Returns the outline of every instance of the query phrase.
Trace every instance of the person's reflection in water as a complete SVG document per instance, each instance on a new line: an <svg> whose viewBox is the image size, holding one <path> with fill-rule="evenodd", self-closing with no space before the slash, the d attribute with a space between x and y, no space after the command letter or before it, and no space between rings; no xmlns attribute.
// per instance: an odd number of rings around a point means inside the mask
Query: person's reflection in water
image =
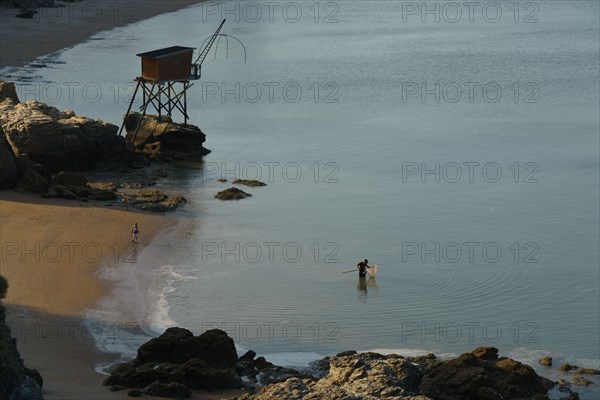
<svg viewBox="0 0 600 400"><path fill-rule="evenodd" d="M359 277L358 290L366 293L368 285L367 280L365 277Z"/></svg>

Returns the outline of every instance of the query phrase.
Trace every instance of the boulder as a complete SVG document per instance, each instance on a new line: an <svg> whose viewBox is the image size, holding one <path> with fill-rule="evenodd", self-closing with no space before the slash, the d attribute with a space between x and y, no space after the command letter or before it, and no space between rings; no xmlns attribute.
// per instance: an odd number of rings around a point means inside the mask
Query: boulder
<svg viewBox="0 0 600 400"><path fill-rule="evenodd" d="M572 384L576 386L583 386L585 387L591 385L593 382L581 376L577 375L573 376L572 375L571 382Z"/></svg>
<svg viewBox="0 0 600 400"><path fill-rule="evenodd" d="M266 184L260 181L256 180L249 180L237 179L232 182L234 184L238 184L247 186L252 187L262 187L267 186Z"/></svg>
<svg viewBox="0 0 600 400"><path fill-rule="evenodd" d="M116 153L115 148L118 144L117 134L118 128L114 125L98 120L75 116L70 111L61 112L56 108L33 100L22 103L15 104L8 99L0 104L0 122L13 153L17 157L27 154L30 159L42 164L51 170L71 169L76 170L88 168L103 159L114 157Z"/></svg>
<svg viewBox="0 0 600 400"><path fill-rule="evenodd" d="M580 374L595 375L600 375L600 370L591 368L578 368L576 372Z"/></svg>
<svg viewBox="0 0 600 400"><path fill-rule="evenodd" d="M84 187L87 185L88 181L87 177L83 173L79 172L69 171L62 171L54 177L53 181L55 184L64 185L82 186Z"/></svg>
<svg viewBox="0 0 600 400"><path fill-rule="evenodd" d="M184 385L177 383L171 383L167 384L156 381L144 389L144 393L153 396L168 398L187 398L191 396L191 390Z"/></svg>
<svg viewBox="0 0 600 400"><path fill-rule="evenodd" d="M575 365L572 365L568 363L564 363L559 366L559 370L566 372L575 369L579 368Z"/></svg>
<svg viewBox="0 0 600 400"><path fill-rule="evenodd" d="M49 186L47 180L40 174L33 170L27 170L22 176L17 185L16 190L22 192L41 193L45 193Z"/></svg>
<svg viewBox="0 0 600 400"><path fill-rule="evenodd" d="M137 360L142 363L151 362L166 362L180 364L192 359L198 358L205 362L208 366L215 368L230 368L234 366L238 358L233 340L224 332L220 330L210 330L205 332L199 336L194 336L189 330L180 328L169 328L160 336L151 340L143 345L138 350Z"/></svg>
<svg viewBox="0 0 600 400"><path fill-rule="evenodd" d="M242 383L234 367L237 360L237 354L233 341L225 332L218 330L208 331L199 336L195 336L188 330L180 328L169 328L159 337L151 340L141 346L138 350L138 357L132 361L119 364L112 368L110 376L102 383L108 387L120 386L141 389L147 394L166 397L185 397L189 396L190 389L200 389L213 390L239 388Z"/></svg>
<svg viewBox="0 0 600 400"><path fill-rule="evenodd" d="M252 195L234 187L227 189L218 193L214 197L218 199L227 201L243 199L247 197L251 197Z"/></svg>
<svg viewBox="0 0 600 400"><path fill-rule="evenodd" d="M17 104L20 102L15 88L14 82L9 82L1 81L0 79L0 102L2 102L6 99L11 99L12 103Z"/></svg>
<svg viewBox="0 0 600 400"><path fill-rule="evenodd" d="M1 126L0 129L0 190L14 188L18 181L18 170L16 161L8 143L4 137Z"/></svg>
<svg viewBox="0 0 600 400"><path fill-rule="evenodd" d="M116 200L117 196L116 192L108 190L101 190L92 189L87 192L87 197L89 200L104 201L109 201Z"/></svg>
<svg viewBox="0 0 600 400"><path fill-rule="evenodd" d="M151 157L162 158L175 158L179 159L198 158L210 152L203 147L205 140L205 134L197 127L193 125L186 125L175 123L168 117L160 117L149 115L143 117L138 113L132 113L126 118L125 127L127 132L126 137L126 142L128 146Z"/></svg>
<svg viewBox="0 0 600 400"><path fill-rule="evenodd" d="M531 367L508 358L492 358L493 354L498 352L489 349L484 351L480 348L471 353L465 353L452 360L446 361L438 361L430 365L424 375L419 386L419 393L441 400L450 400L462 398L479 399L528 398L532 398L536 396L545 396L548 389L553 386L552 382L537 375Z"/></svg>
<svg viewBox="0 0 600 400"><path fill-rule="evenodd" d="M545 366L552 366L552 357L546 356L539 360L538 361L539 364Z"/></svg>

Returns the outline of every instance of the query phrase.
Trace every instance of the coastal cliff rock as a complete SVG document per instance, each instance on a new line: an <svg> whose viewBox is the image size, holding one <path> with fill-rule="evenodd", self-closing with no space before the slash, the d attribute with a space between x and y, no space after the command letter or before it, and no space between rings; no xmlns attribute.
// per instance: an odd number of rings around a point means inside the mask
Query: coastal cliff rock
<svg viewBox="0 0 600 400"><path fill-rule="evenodd" d="M15 82L10 82L0 81L0 102L2 102L6 99L12 100L11 101L15 104L16 104L20 102L18 97L14 83Z"/></svg>
<svg viewBox="0 0 600 400"><path fill-rule="evenodd" d="M4 135L11 147L13 154L18 157L26 154L30 159L42 164L50 170L75 169L83 169L90 168L100 159L112 157L114 148L118 141L117 134L118 129L115 125L98 120L75 116L71 111L61 112L56 108L33 100L16 104L12 101L6 100L0 104L0 123L3 129Z"/></svg>
<svg viewBox="0 0 600 400"><path fill-rule="evenodd" d="M160 117L151 115L147 115L142 118L141 114L137 113L132 113L127 118L125 124L125 128L127 132L126 138L126 142L129 147L152 158L181 160L198 158L210 152L202 146L205 141L205 135L197 126L173 123L170 117L164 116Z"/></svg>
<svg viewBox="0 0 600 400"><path fill-rule="evenodd" d="M477 399L488 400L514 398L547 399L546 393L553 386L552 382L536 374L531 367L511 359L497 356L497 349L490 347L481 347L470 353L465 353L454 359L447 361L435 361L428 364L424 370L424 375L419 386L419 393L441 400L468 399Z"/></svg>
<svg viewBox="0 0 600 400"><path fill-rule="evenodd" d="M132 361L116 365L111 372L110 376L103 382L105 386L122 386L141 389L144 393L167 397L189 397L190 389L206 389L210 390L234 388L241 388L241 381L235 370L235 364L238 359L236 350L233 341L225 332L218 330L209 330L199 336L195 336L189 330L180 328L169 328L160 337L152 339L139 348L137 357Z"/></svg>
<svg viewBox="0 0 600 400"><path fill-rule="evenodd" d="M43 379L37 370L27 368L24 364L17 349L16 340L11 337L11 332L5 322L5 310L0 303L0 399L13 400L42 400L42 395L41 390L43 383ZM0 276L0 299L4 298L8 286L4 277Z"/></svg>
<svg viewBox="0 0 600 400"><path fill-rule="evenodd" d="M0 127L0 190L14 187L18 180L18 170L15 158L7 142L4 137L1 126Z"/></svg>
<svg viewBox="0 0 600 400"><path fill-rule="evenodd" d="M417 391L422 374L418 367L407 358L397 355L391 355L387 356L375 353L366 353L346 352L321 360L314 364L318 367L315 375L311 377L300 376L266 386L255 395L245 394L234 398L238 400L273 400L278 399L301 400L369 400L382 399L405 400L432 400L428 397L419 395ZM323 369L327 371L319 380L318 376ZM319 365L328 362L328 367Z"/></svg>
<svg viewBox="0 0 600 400"><path fill-rule="evenodd" d="M313 364L320 373L311 378L301 376L263 387L257 394L246 394L236 397L235 400L273 400L278 399L301 400L369 400L382 399L405 400L490 400L521 399L547 400L547 390L553 386L552 382L537 375L532 368L508 358L498 358L496 347L480 347L469 353L463 354L453 360L439 361L432 355L421 357L406 358L398 355L384 355L373 353L344 352L332 357L328 357ZM328 367L324 365L328 361Z"/></svg>

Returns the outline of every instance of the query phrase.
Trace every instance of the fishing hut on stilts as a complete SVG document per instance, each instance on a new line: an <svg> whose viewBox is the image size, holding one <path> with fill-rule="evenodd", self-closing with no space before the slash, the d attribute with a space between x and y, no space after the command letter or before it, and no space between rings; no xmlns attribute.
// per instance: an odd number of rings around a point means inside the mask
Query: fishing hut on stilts
<svg viewBox="0 0 600 400"><path fill-rule="evenodd" d="M132 142L134 141L144 118L150 110L154 110L160 119L163 115L172 117L174 111L178 111L183 117L183 124L187 125L189 117L187 111L187 91L193 86L195 81L201 78L202 65L226 21L224 19L217 30L210 38L194 62L192 61L195 48L190 47L174 46L137 54L141 59L141 76L135 78L136 86L128 108L119 132L120 136L132 111L132 107L140 93L142 103L139 108L141 115L137 122L133 136Z"/></svg>

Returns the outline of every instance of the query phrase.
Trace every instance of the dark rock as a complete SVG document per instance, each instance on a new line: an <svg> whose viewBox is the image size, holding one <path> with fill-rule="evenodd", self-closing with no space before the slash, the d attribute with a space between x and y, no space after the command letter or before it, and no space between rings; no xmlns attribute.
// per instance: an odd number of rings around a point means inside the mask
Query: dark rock
<svg viewBox="0 0 600 400"><path fill-rule="evenodd" d="M18 170L15 158L5 138L1 126L0 128L0 190L14 188L18 181Z"/></svg>
<svg viewBox="0 0 600 400"><path fill-rule="evenodd" d="M25 375L29 376L31 378L41 387L43 386L43 378L42 376L37 369L32 369L25 367L24 370Z"/></svg>
<svg viewBox="0 0 600 400"><path fill-rule="evenodd" d="M18 104L20 101L16 92L15 86L14 82L6 82L0 80L0 102L2 102L6 99L10 99L13 104Z"/></svg>
<svg viewBox="0 0 600 400"><path fill-rule="evenodd" d="M113 392L119 391L126 390L126 387L121 385L114 385L110 387L109 390Z"/></svg>
<svg viewBox="0 0 600 400"><path fill-rule="evenodd" d="M49 185L46 179L38 173L33 170L27 170L23 175L19 181L16 190L23 192L40 193L45 193L47 190Z"/></svg>
<svg viewBox="0 0 600 400"><path fill-rule="evenodd" d="M144 393L149 395L168 398L186 398L191 396L191 390L184 385L177 383L168 383L168 384L157 382L154 382L144 389Z"/></svg>
<svg viewBox="0 0 600 400"><path fill-rule="evenodd" d="M357 354L357 351L353 350L349 351L346 351L338 353L335 357L340 357L351 356Z"/></svg>
<svg viewBox="0 0 600 400"><path fill-rule="evenodd" d="M498 358L498 349L493 347L479 347L474 350L470 353L477 357L481 359L488 360L497 360Z"/></svg>
<svg viewBox="0 0 600 400"><path fill-rule="evenodd" d="M182 159L199 158L210 152L203 147L205 140L205 134L196 126L173 123L169 117L161 117L146 115L143 119L139 113L131 113L124 124L127 131L126 142L128 146L151 157L166 159Z"/></svg>
<svg viewBox="0 0 600 400"><path fill-rule="evenodd" d="M137 360L143 363L148 362L167 362L180 364L194 358L198 358L204 361L208 365L214 368L230 368L234 366L238 358L233 340L227 336L225 332L215 329L204 332L202 335L195 337L189 330L180 328L169 328L160 336L151 340L143 345L138 350Z"/></svg>
<svg viewBox="0 0 600 400"><path fill-rule="evenodd" d="M234 369L230 368L225 368L219 369L209 367L203 360L195 358L187 361L181 365L171 374L165 380L181 383L192 389L206 389L211 391L216 390L237 388L241 387L241 382Z"/></svg>
<svg viewBox="0 0 600 400"><path fill-rule="evenodd" d="M238 359L241 361L252 361L256 355L255 351L249 350L248 351Z"/></svg>
<svg viewBox="0 0 600 400"><path fill-rule="evenodd" d="M132 389L127 392L128 396L133 397L141 397L143 394L143 392L137 389Z"/></svg>
<svg viewBox="0 0 600 400"><path fill-rule="evenodd" d="M595 369L591 368L579 368L576 372L580 374L594 375L598 375L600 374L600 370Z"/></svg>
<svg viewBox="0 0 600 400"><path fill-rule="evenodd" d="M572 365L567 363L564 363L559 366L559 370L567 372L578 368L576 365Z"/></svg>
<svg viewBox="0 0 600 400"><path fill-rule="evenodd" d="M575 393L570 393L569 395L565 397L562 397L558 400L579 400L579 398L580 398L578 393L574 392Z"/></svg>
<svg viewBox="0 0 600 400"><path fill-rule="evenodd" d="M571 383L576 386L583 386L585 387L591 385L593 382L583 377L578 375L573 375L575 376L571 377Z"/></svg>
<svg viewBox="0 0 600 400"><path fill-rule="evenodd" d="M52 181L56 184L63 185L67 185L80 186L84 187L87 185L88 181L87 177L83 173L79 172L71 171L62 171L56 175Z"/></svg>
<svg viewBox="0 0 600 400"><path fill-rule="evenodd" d="M225 201L243 199L247 197L251 197L252 195L234 187L227 189L218 193L215 197L216 198L220 200L227 200Z"/></svg>
<svg viewBox="0 0 600 400"><path fill-rule="evenodd" d="M108 190L96 190L92 189L88 191L87 197L89 200L104 201L108 201L117 199L117 195L115 192Z"/></svg>
<svg viewBox="0 0 600 400"><path fill-rule="evenodd" d="M229 181L226 179L218 179L218 182L223 183L225 183Z"/></svg>
<svg viewBox="0 0 600 400"><path fill-rule="evenodd" d="M538 361L539 364L545 366L552 366L552 357L546 356L539 360Z"/></svg>
<svg viewBox="0 0 600 400"><path fill-rule="evenodd" d="M34 15L38 14L39 13L35 10L31 9L21 9L16 15L15 13L15 17L25 19L33 19Z"/></svg>
<svg viewBox="0 0 600 400"><path fill-rule="evenodd" d="M251 187L262 187L267 186L266 184L260 181L256 180L247 180L237 179L233 181L233 184L239 184Z"/></svg>
<svg viewBox="0 0 600 400"><path fill-rule="evenodd" d="M544 396L553 383L548 380L537 375L532 368L511 359L504 358L500 359L485 359L480 356L489 358L498 353L490 349L484 351L480 348L475 351L478 356L472 353L465 353L454 359L447 361L438 361L431 365L430 369L426 372L419 386L419 393L441 400L460 398L483 398L488 399L495 398L499 399L506 398L532 397L537 395ZM495 393L495 397L490 397L491 393Z"/></svg>

